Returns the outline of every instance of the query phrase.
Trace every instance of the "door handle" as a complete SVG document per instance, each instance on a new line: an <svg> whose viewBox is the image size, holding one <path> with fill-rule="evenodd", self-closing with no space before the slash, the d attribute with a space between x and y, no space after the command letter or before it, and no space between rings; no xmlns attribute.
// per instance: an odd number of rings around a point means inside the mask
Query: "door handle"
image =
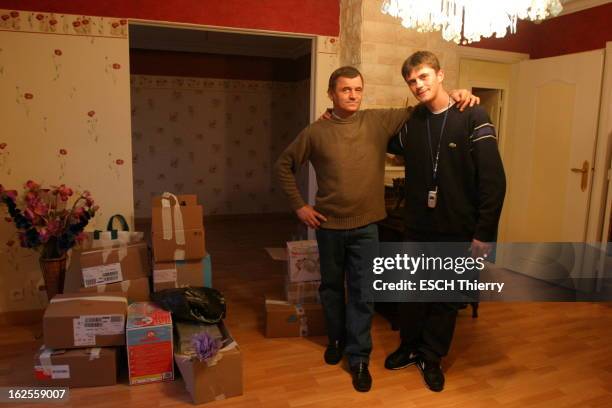
<svg viewBox="0 0 612 408"><path fill-rule="evenodd" d="M588 183L589 163L586 159L583 163L582 168L571 168L571 171L575 173L581 173L581 189L583 192L586 191Z"/></svg>

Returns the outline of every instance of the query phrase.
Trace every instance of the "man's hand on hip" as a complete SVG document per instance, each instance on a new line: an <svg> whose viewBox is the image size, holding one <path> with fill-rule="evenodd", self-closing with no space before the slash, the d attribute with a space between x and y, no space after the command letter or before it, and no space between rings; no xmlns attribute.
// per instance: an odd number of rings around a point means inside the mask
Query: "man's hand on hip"
<svg viewBox="0 0 612 408"><path fill-rule="evenodd" d="M316 229L320 226L321 222L326 222L327 220L325 216L316 211L311 205L306 205L296 210L296 213L299 219L310 228Z"/></svg>

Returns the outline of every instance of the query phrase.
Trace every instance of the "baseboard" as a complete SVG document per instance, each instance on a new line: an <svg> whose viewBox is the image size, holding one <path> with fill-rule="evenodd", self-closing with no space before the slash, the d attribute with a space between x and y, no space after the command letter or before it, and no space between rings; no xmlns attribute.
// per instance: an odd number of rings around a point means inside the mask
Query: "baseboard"
<svg viewBox="0 0 612 408"><path fill-rule="evenodd" d="M32 310L9 311L4 312L0 312L0 326L30 325L36 324L41 322L44 313L44 309L30 309Z"/></svg>

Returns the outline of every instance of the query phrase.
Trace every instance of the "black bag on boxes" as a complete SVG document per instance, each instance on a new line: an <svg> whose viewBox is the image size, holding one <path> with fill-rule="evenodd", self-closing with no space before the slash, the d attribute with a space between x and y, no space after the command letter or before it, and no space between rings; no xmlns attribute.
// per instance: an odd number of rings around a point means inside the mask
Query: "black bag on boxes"
<svg viewBox="0 0 612 408"><path fill-rule="evenodd" d="M151 293L151 299L164 309L171 312L174 319L178 321L187 321L204 323L209 324L215 324L225 318L226 310L226 306L224 296L217 290L213 288L201 287L169 288L158 292Z"/></svg>

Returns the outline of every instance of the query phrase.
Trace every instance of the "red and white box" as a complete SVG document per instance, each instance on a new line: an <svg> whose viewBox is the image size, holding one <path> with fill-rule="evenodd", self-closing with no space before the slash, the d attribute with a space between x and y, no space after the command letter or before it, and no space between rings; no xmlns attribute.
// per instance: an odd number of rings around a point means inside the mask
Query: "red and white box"
<svg viewBox="0 0 612 408"><path fill-rule="evenodd" d="M129 305L127 315L126 338L130 385L142 384L151 382L170 381L174 380L172 319L170 312L163 310L152 302L139 302Z"/></svg>
<svg viewBox="0 0 612 408"><path fill-rule="evenodd" d="M290 282L301 282L321 280L320 270L319 253L316 240L306 240L302 241L293 241L287 242L288 274Z"/></svg>

